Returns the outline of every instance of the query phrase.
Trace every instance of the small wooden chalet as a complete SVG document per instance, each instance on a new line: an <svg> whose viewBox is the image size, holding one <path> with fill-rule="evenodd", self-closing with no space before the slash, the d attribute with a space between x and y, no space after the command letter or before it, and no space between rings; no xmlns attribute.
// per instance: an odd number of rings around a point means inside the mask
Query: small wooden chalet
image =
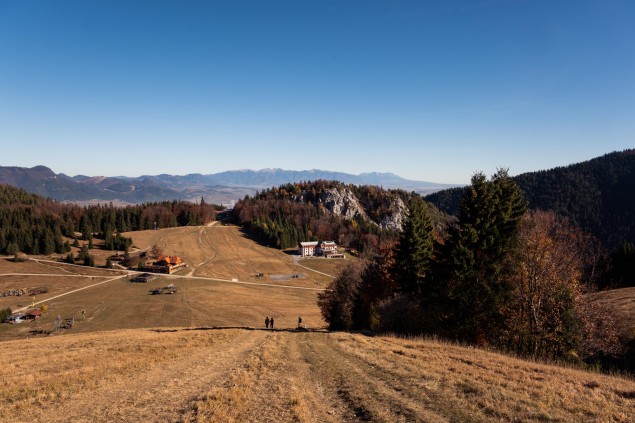
<svg viewBox="0 0 635 423"><path fill-rule="evenodd" d="M41 317L41 312L39 309L35 309L30 311L25 315L25 319L28 320L35 320L40 317Z"/></svg>
<svg viewBox="0 0 635 423"><path fill-rule="evenodd" d="M169 274L181 268L189 266L179 257L177 256L159 256L154 264L145 267L147 270L155 272L165 273Z"/></svg>
<svg viewBox="0 0 635 423"><path fill-rule="evenodd" d="M157 276L150 273L143 273L133 277L130 282L137 282L146 283L156 279Z"/></svg>

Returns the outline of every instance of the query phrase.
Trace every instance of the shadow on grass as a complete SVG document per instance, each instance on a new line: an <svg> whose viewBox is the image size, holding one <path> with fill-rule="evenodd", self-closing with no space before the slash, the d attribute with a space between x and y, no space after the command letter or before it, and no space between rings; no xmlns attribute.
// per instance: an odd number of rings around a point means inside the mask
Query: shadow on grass
<svg viewBox="0 0 635 423"><path fill-rule="evenodd" d="M158 333L165 333L185 331L203 331L226 330L234 330L238 329L256 331L280 332L297 333L305 333L309 332L316 333L328 333L328 330L324 328L275 328L271 329L263 328L257 328L245 326L227 326L223 327L217 326L213 326L209 327L198 327L192 328L170 329L150 329L150 331Z"/></svg>
<svg viewBox="0 0 635 423"><path fill-rule="evenodd" d="M298 252L297 248L289 248L281 250L276 246L270 242L265 241L260 238L254 233L245 227L240 227L239 232L245 237L253 241L259 245L265 247L275 249L284 253L288 255L294 255L299 256L299 252Z"/></svg>

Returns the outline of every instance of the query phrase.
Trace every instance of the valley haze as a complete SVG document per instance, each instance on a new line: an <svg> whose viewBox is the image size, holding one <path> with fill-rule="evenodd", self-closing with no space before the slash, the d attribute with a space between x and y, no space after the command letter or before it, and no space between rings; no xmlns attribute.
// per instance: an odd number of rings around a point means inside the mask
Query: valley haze
<svg viewBox="0 0 635 423"><path fill-rule="evenodd" d="M159 174L134 177L122 176L112 177L79 175L73 176L57 173L45 166L37 166L30 168L10 166L0 166L0 182L15 186L40 195L67 202L86 203L112 202L118 204L134 204L177 199L191 201L197 201L203 198L207 203L222 204L230 204L246 195L252 195L260 190L293 182L323 180L335 180L348 184L381 186L387 189L400 189L425 195L458 185L408 180L394 174L373 172L356 175L347 173L315 169L298 171L273 168L258 170L245 169L209 174L196 173L184 175Z"/></svg>

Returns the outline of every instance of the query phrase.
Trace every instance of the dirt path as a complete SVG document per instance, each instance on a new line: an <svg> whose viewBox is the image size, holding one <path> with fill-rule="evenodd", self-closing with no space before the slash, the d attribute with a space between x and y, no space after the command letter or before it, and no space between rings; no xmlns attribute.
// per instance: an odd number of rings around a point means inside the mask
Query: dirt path
<svg viewBox="0 0 635 423"><path fill-rule="evenodd" d="M13 312L20 312L30 308L37 305L65 296L87 289L107 283L113 281L127 277L127 273L119 276L102 281L86 286L69 291L35 302L30 305L17 309ZM52 276L57 276L56 274Z"/></svg>
<svg viewBox="0 0 635 423"><path fill-rule="evenodd" d="M300 264L299 263L298 257L292 257L292 263L297 266L308 270L328 277L332 279L335 279L335 276L313 269L310 268Z"/></svg>
<svg viewBox="0 0 635 423"><path fill-rule="evenodd" d="M345 421L374 421L397 422L424 421L433 422L449 420L427 405L421 398L414 398L407 379L388 372L382 362L390 360L390 356L386 357L385 354L373 356L367 360L360 358L355 349L343 348L341 341L331 335L306 334L304 342L299 345L300 351L309 364L313 378L326 388L334 407Z"/></svg>
<svg viewBox="0 0 635 423"><path fill-rule="evenodd" d="M374 360L368 361L356 355L353 349L340 347L338 339L325 332L310 333L304 332L268 332L268 338L256 349L243 369L228 381L224 390L213 390L193 403L190 412L183 420L190 422L196 421L305 422L344 422L367 421L401 422L418 421L443 422L449 419L434 410L432 402L417 394L413 394L408 379L387 370L386 360L379 356Z"/></svg>
<svg viewBox="0 0 635 423"><path fill-rule="evenodd" d="M229 341L213 349L203 348L193 354L175 357L132 378L120 379L114 383L105 384L96 389L88 389L77 394L59 408L45 410L46 420L53 422L91 422L98 421L121 422L171 422L178 421L196 395L212 386L221 386L228 376L243 364L247 357L265 341L267 334L261 331L243 331Z"/></svg>

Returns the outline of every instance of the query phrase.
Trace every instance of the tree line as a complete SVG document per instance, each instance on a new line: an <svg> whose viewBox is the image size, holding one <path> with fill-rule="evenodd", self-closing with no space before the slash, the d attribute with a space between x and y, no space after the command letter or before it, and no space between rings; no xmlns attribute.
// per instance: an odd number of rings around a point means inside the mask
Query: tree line
<svg viewBox="0 0 635 423"><path fill-rule="evenodd" d="M318 304L330 328L336 330L367 330L439 336L481 346L491 346L529 356L576 360L591 360L620 352L619 340L610 316L587 301L583 294L591 289L596 281L597 241L575 228L569 220L552 212L528 209L522 190L504 169L488 179L481 173L475 175L462 198L456 222L451 224L444 238L435 237L432 221L423 200L411 197L409 215L403 231L393 244L387 245L371 259L350 264L319 297Z"/></svg>
<svg viewBox="0 0 635 423"><path fill-rule="evenodd" d="M197 204L180 201L155 202L123 207L116 207L112 205L93 205L85 207L69 204L64 204L32 194L14 187L0 184L0 253L13 255L18 252L47 255L53 253L64 253L70 251L70 242L63 238L77 238L91 242L93 237L104 239L106 249L123 250L130 245L130 239L122 236L121 232L190 225L200 225L215 219L219 206L206 204L203 199Z"/></svg>
<svg viewBox="0 0 635 423"><path fill-rule="evenodd" d="M635 242L635 198L632 194L635 184L635 150L626 150L609 154L585 162L547 170L522 174L513 178L523 192L530 208L553 211L557 214L566 217L575 226L599 239L606 249L605 256L606 278L602 281L605 288L635 286L635 257L630 252ZM425 198L450 215L458 215L462 198L468 190L467 188L454 188L429 195ZM631 258L630 266L626 264L625 258Z"/></svg>

